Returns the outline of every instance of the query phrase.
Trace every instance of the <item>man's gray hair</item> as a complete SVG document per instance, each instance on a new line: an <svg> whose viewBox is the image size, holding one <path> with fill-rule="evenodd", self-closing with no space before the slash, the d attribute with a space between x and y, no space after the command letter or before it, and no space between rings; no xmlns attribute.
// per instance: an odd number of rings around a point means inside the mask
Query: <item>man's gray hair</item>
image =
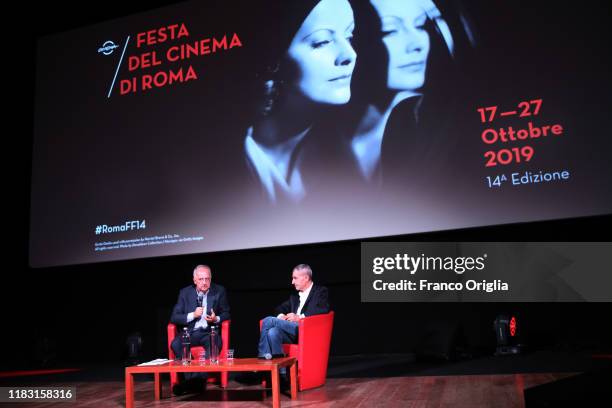
<svg viewBox="0 0 612 408"><path fill-rule="evenodd" d="M212 272L211 268L207 265L201 264L196 266L193 271L193 277L195 277L198 269L204 268L208 269L212 277Z"/></svg>
<svg viewBox="0 0 612 408"><path fill-rule="evenodd" d="M307 274L310 280L312 281L312 270L310 266L306 264L298 264L294 269L294 270Z"/></svg>

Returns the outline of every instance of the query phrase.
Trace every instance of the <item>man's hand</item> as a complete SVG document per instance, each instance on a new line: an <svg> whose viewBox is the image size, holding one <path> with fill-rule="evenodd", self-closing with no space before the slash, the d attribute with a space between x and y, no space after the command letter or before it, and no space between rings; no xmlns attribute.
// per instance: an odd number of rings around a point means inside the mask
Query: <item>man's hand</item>
<svg viewBox="0 0 612 408"><path fill-rule="evenodd" d="M201 317L203 313L204 312L202 307L197 307L194 312L194 318L197 319Z"/></svg>
<svg viewBox="0 0 612 408"><path fill-rule="evenodd" d="M283 314L280 314L276 317L279 319L283 320L287 320L287 315Z"/></svg>
<svg viewBox="0 0 612 408"><path fill-rule="evenodd" d="M210 315L206 315L205 318L208 323L216 323L216 314L214 313L214 309L211 308L211 313Z"/></svg>
<svg viewBox="0 0 612 408"><path fill-rule="evenodd" d="M300 318L299 315L298 315L294 313L290 313L286 315L286 319L285 320L292 322L299 322Z"/></svg>

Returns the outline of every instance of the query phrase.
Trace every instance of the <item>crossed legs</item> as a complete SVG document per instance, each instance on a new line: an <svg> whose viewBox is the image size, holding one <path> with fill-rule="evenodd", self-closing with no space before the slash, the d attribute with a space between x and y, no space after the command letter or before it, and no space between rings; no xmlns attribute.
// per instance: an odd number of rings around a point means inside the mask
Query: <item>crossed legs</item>
<svg viewBox="0 0 612 408"><path fill-rule="evenodd" d="M263 321L258 348L258 357L263 358L269 358L283 354L282 343L296 343L298 336L298 323L287 321L270 316L265 318Z"/></svg>

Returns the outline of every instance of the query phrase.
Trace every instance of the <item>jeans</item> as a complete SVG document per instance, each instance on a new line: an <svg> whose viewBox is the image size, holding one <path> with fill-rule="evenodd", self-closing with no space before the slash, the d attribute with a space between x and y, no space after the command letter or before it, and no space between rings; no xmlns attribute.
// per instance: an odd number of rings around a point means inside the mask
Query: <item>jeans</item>
<svg viewBox="0 0 612 408"><path fill-rule="evenodd" d="M263 321L258 348L258 356L263 358L266 354L279 355L283 353L282 344L285 343L296 343L298 336L298 323L294 322L291 322L273 317L265 317Z"/></svg>

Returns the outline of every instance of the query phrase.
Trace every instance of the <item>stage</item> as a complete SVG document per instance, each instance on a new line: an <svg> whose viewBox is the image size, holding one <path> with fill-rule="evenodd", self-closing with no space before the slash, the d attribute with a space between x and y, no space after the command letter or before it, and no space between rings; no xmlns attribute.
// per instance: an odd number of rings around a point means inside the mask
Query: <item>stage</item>
<svg viewBox="0 0 612 408"><path fill-rule="evenodd" d="M523 396L523 389L572 376L572 373L542 373L538 374L438 376L393 377L387 378L329 378L325 387L298 393L297 401L292 401L287 393L281 394L281 407L287 407L384 407L424 408L429 407L482 408L486 407L509 408L524 407ZM135 408L156 407L188 408L193 407L218 407L239 408L272 406L272 396L269 389L264 391L259 385L245 385L231 380L227 389L223 390L214 385L209 385L204 393L169 397L170 391L169 381L164 381L163 393L166 397L159 401L154 401L154 387L152 379L135 382ZM53 386L71 386L77 389L77 403L52 403L48 402L19 404L19 406L37 408L47 408L64 406L125 407L125 390L123 381L115 381L105 382L96 382L58 383Z"/></svg>
<svg viewBox="0 0 612 408"><path fill-rule="evenodd" d="M331 358L326 386L298 393L297 400L292 401L287 390L282 394L280 402L282 407L426 407L517 407L562 406L557 401L579 402L578 406L594 406L589 403L593 397L599 398L609 392L602 379L609 378L611 358L607 355L568 351L538 351L519 356L494 357L490 356L472 357L454 361L424 360L413 354L392 354L339 356ZM5 372L0 379L1 386L65 386L76 387L76 402L21 403L25 407L59 407L64 406L125 407L125 386L122 363L86 365L73 371L55 372L24 371L11 377ZM172 397L168 375L162 375L162 401L155 401L153 375L139 375L135 377L135 407L235 407L272 407L272 394L270 389L263 389L253 373L232 373L226 390L210 383L204 392ZM608 376L585 377L585 373L603 373ZM531 394L531 400L525 405L525 391Z"/></svg>

